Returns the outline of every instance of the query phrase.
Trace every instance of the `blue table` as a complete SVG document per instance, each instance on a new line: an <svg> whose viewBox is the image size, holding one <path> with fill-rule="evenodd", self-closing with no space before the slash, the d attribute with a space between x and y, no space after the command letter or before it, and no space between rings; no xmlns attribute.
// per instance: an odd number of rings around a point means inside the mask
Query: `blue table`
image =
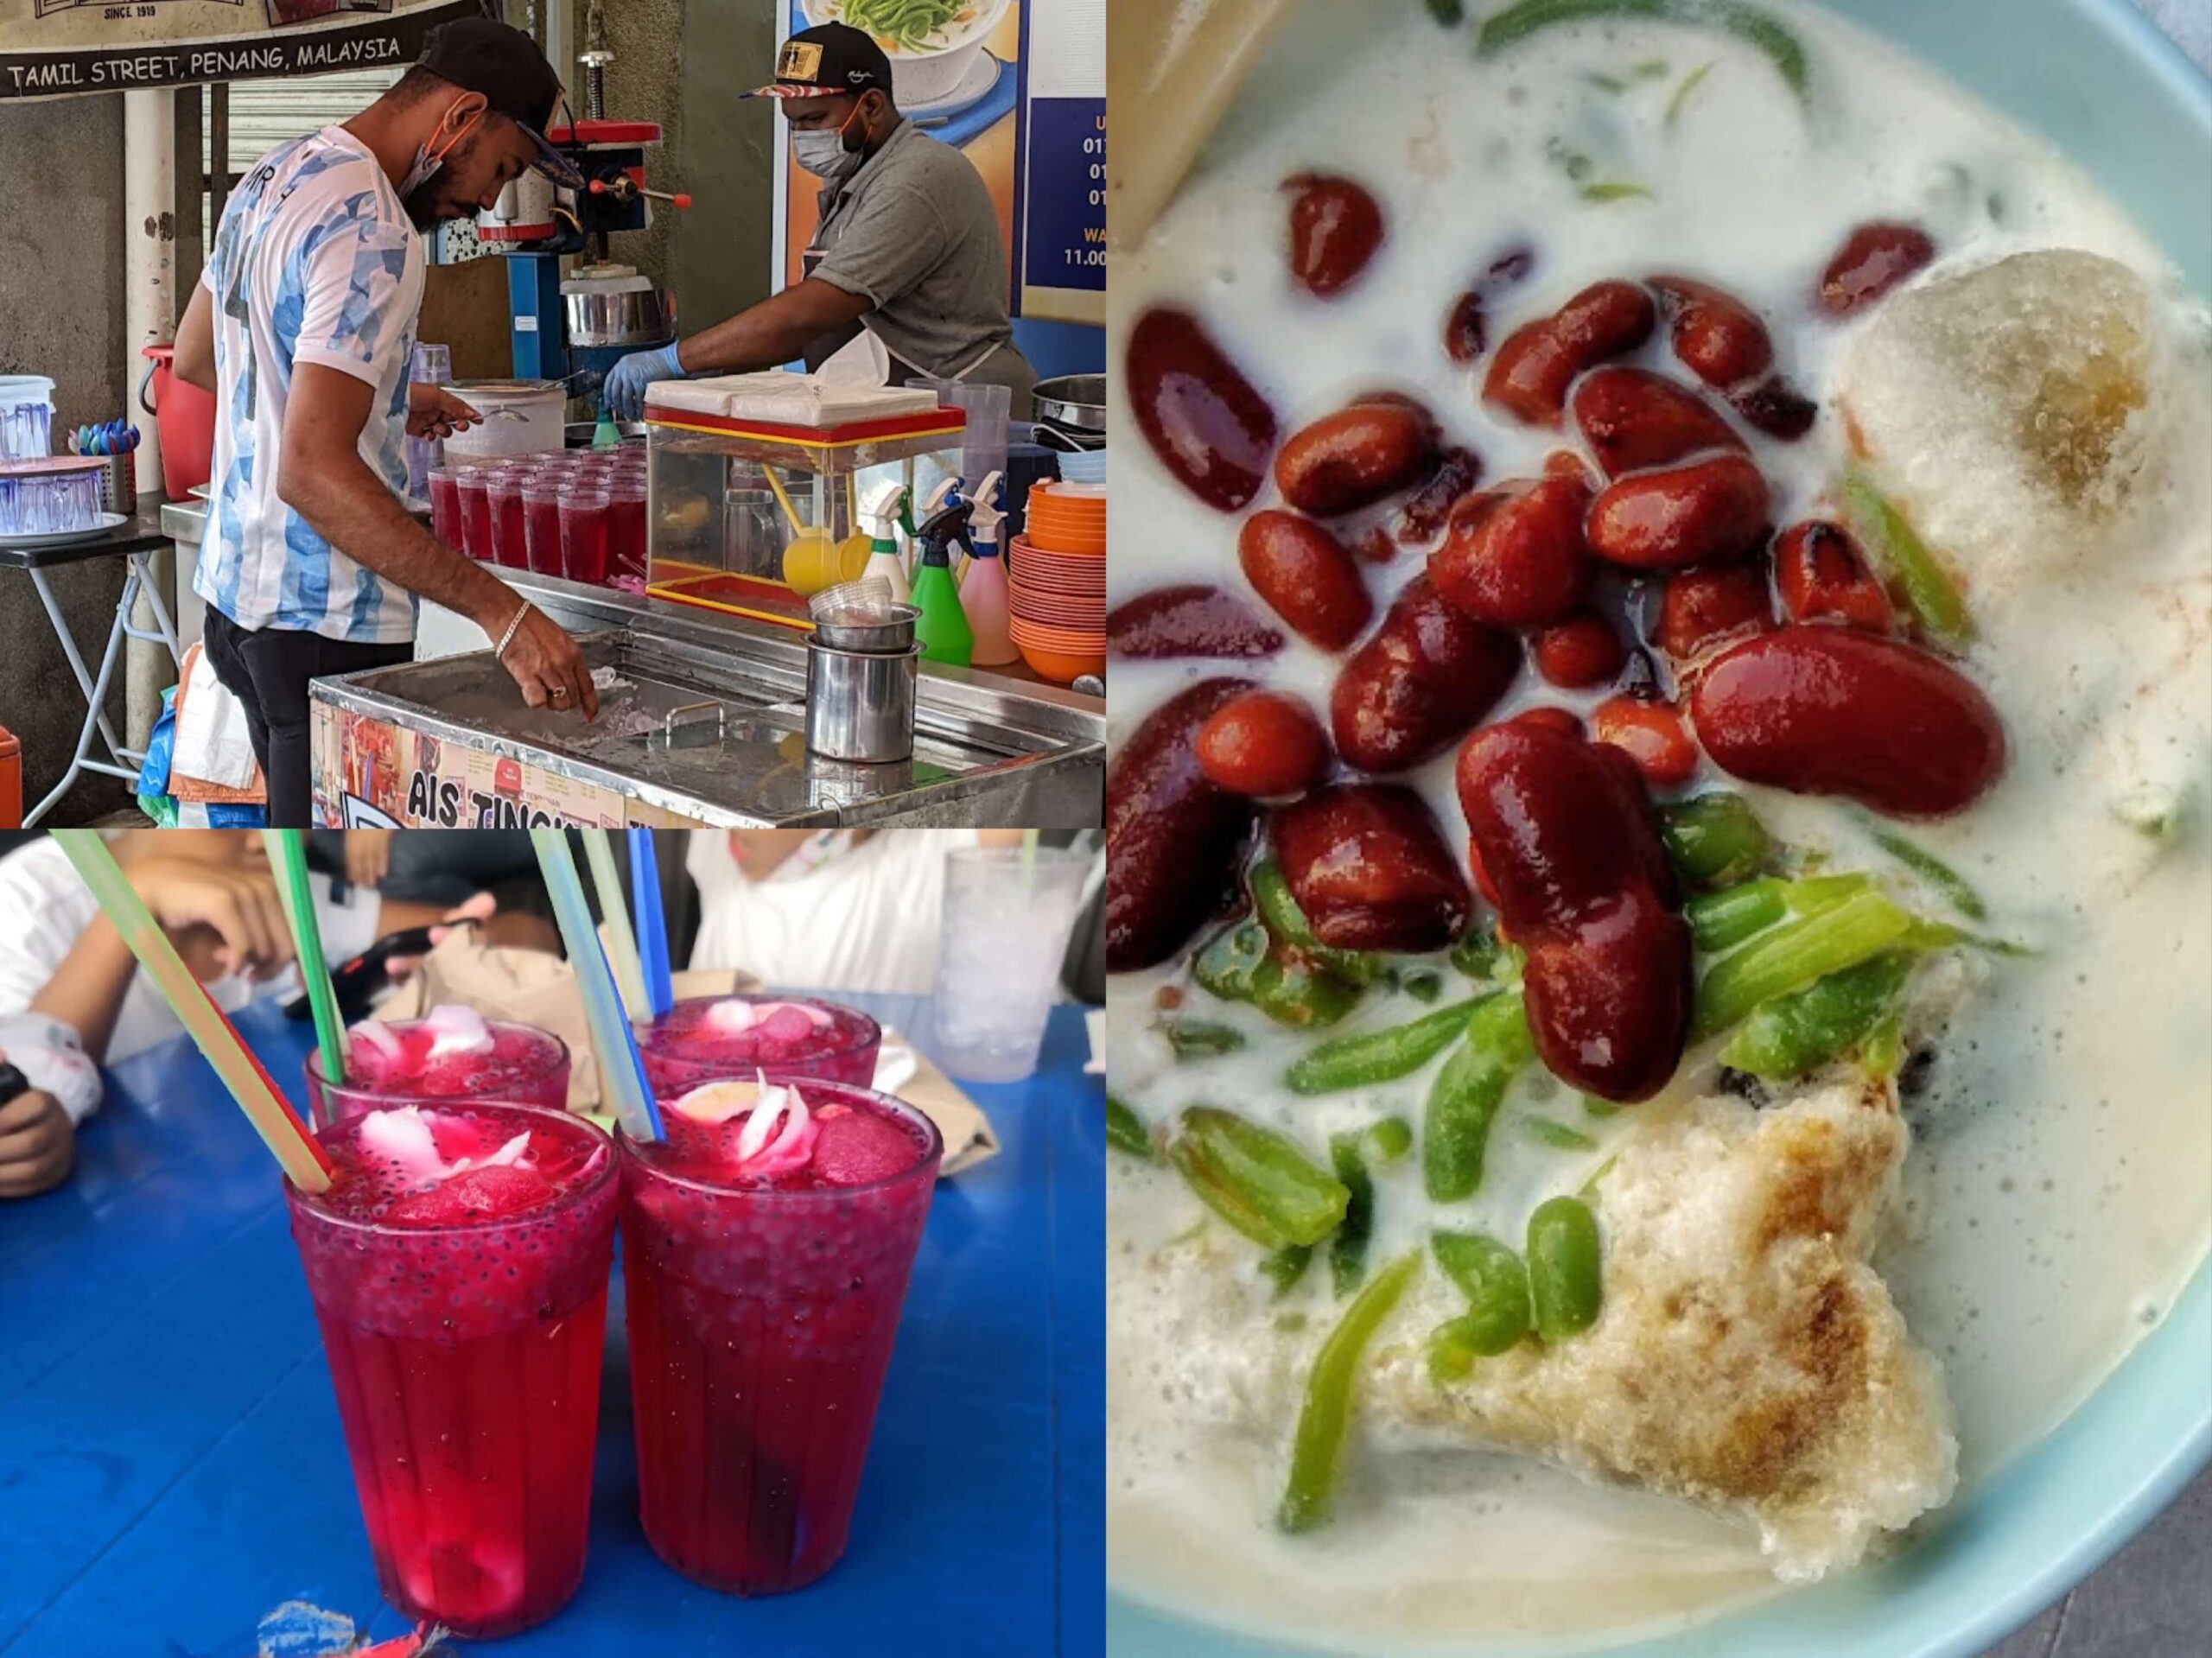
<svg viewBox="0 0 2212 1658"><path fill-rule="evenodd" d="M380 1601L345 1456L334 1401L270 1159L195 1051L183 1040L116 1067L106 1107L81 1129L76 1178L55 1194L0 1206L0 1652L10 1658L250 1658L262 1615L294 1598L349 1615L378 1639L404 1632L405 1620ZM664 1653L1083 1658L1103 1650L1103 1144L1099 1081L1080 1074L1088 1049L1078 1010L1054 1012L1039 1075L1025 1084L973 1089L1002 1140L1001 1155L939 1186L915 1270L845 1560L821 1583L789 1596L744 1602L697 1587L661 1566L639 1529L627 1378L618 1313L609 1319L588 1567L578 1596L550 1623L496 1647L503 1655ZM241 1029L279 1081L298 1079L311 1034L264 1004L239 1017ZM845 996L925 1049L932 1038L926 999Z"/></svg>

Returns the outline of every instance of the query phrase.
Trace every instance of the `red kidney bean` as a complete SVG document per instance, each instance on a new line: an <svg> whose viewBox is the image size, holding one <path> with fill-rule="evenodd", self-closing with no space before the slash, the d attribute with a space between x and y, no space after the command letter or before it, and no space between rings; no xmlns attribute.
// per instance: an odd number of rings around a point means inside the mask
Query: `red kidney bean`
<svg viewBox="0 0 2212 1658"><path fill-rule="evenodd" d="M1278 691L1253 691L1233 698L1217 709L1199 728L1194 743L1199 768L1219 787L1246 797L1293 796L1318 784L1326 773L1332 757L1327 737L1312 710L1302 700Z"/></svg>
<svg viewBox="0 0 2212 1658"><path fill-rule="evenodd" d="M1738 389L1728 395L1731 405L1745 422L1768 435L1783 441L1795 441L1808 433L1817 417L1817 405L1795 390L1778 376L1771 376L1751 386Z"/></svg>
<svg viewBox="0 0 2212 1658"><path fill-rule="evenodd" d="M1140 317L1131 330L1125 359L1130 404L1140 429L1163 465L1201 500L1222 511L1241 511L1258 493L1279 432L1274 410L1190 314L1179 310L1156 308Z"/></svg>
<svg viewBox="0 0 2212 1658"><path fill-rule="evenodd" d="M1764 569L1747 563L1682 571L1668 577L1656 641L1679 667L1743 635L1769 629L1774 625L1771 600Z"/></svg>
<svg viewBox="0 0 2212 1658"><path fill-rule="evenodd" d="M1244 574L1262 599L1299 634L1322 649L1334 651L1348 647L1366 626L1372 616L1373 602L1351 555L1326 528L1292 512L1270 508L1248 518L1239 534L1239 560Z"/></svg>
<svg viewBox="0 0 2212 1658"><path fill-rule="evenodd" d="M1763 475L1741 454L1724 454L1622 478L1600 492L1589 512L1586 531L1590 549L1611 562L1642 569L1673 569L1738 557L1756 545L1768 524L1768 492Z"/></svg>
<svg viewBox="0 0 2212 1658"><path fill-rule="evenodd" d="M1696 679L1690 704L1699 740L1716 765L1745 780L1807 794L1841 796L1893 816L1940 816L1969 806L1994 785L2005 767L2005 740L1997 713L1980 689L1940 659L1902 643L1847 627L1790 626L1736 645L1709 661Z"/></svg>
<svg viewBox="0 0 2212 1658"><path fill-rule="evenodd" d="M1608 366L1585 375L1574 388L1571 404L1575 422L1609 480L1632 471L1666 465L1694 454L1714 449L1744 450L1743 440L1720 415L1694 391L1662 376L1636 367Z"/></svg>
<svg viewBox="0 0 2212 1658"><path fill-rule="evenodd" d="M1764 323L1747 305L1719 288L1689 278L1661 275L1646 280L1670 315L1670 342L1676 358L1707 384L1726 390L1762 373L1772 364L1771 339Z"/></svg>
<svg viewBox="0 0 2212 1658"><path fill-rule="evenodd" d="M1294 277L1316 297L1327 298L1346 288L1363 272L1383 239L1384 226L1381 209L1371 194L1357 182L1343 177L1307 173L1288 178L1284 187L1294 195L1289 214L1290 264Z"/></svg>
<svg viewBox="0 0 2212 1658"><path fill-rule="evenodd" d="M1500 627L1534 626L1561 620L1580 605L1592 569L1583 539L1583 517L1590 499L1588 485L1580 477L1559 475L1518 482L1491 493L1466 498L1453 510L1442 546L1428 559L1428 578L1447 603L1478 621Z"/></svg>
<svg viewBox="0 0 2212 1658"><path fill-rule="evenodd" d="M1149 590L1116 606L1107 618L1108 646L1112 654L1136 659L1165 659L1194 657L1262 658L1281 651L1285 635L1262 620L1243 600L1211 585L1183 584Z"/></svg>
<svg viewBox="0 0 2212 1658"><path fill-rule="evenodd" d="M1812 519L1789 527L1776 541L1773 556L1777 582L1785 613L1795 621L1835 621L1878 634L1892 632L1894 615L1886 592L1868 569L1848 532L1840 524Z"/></svg>
<svg viewBox="0 0 2212 1658"><path fill-rule="evenodd" d="M1591 733L1595 740L1621 749L1652 785L1674 788L1688 781L1696 772L1698 754L1677 708L1670 702L1616 696L1599 704L1592 713Z"/></svg>
<svg viewBox="0 0 2212 1658"><path fill-rule="evenodd" d="M1478 454L1471 448L1455 446L1443 450L1438 457L1436 470L1398 511L1394 530L1398 542L1412 547L1433 541L1443 528L1454 505L1474 487L1479 478L1482 462Z"/></svg>
<svg viewBox="0 0 2212 1658"><path fill-rule="evenodd" d="M1548 1070L1570 1085L1618 1102L1647 1099L1669 1081L1686 1046L1692 998L1690 937L1678 912L1674 880L1642 783L1618 751L1554 728L1518 720L1477 732L1459 753L1455 778L1476 861L1495 891L1503 931L1525 950L1524 993L1535 1049Z"/></svg>
<svg viewBox="0 0 2212 1658"><path fill-rule="evenodd" d="M1931 238L1916 226L1891 221L1872 221L1854 228L1826 267L1815 297L1821 310L1834 317L1848 316L1878 300L1933 260L1936 250Z"/></svg>
<svg viewBox="0 0 2212 1658"><path fill-rule="evenodd" d="M1376 397L1357 403L1308 424L1283 442L1274 466L1277 483L1289 505L1319 517L1337 516L1370 505L1414 482L1432 466L1436 430L1425 409L1408 399Z"/></svg>
<svg viewBox="0 0 2212 1658"><path fill-rule="evenodd" d="M1576 375L1608 359L1637 348L1650 336L1656 314L1650 295L1640 285L1608 280L1580 291L1551 316L1516 329L1499 348L1486 378L1484 397L1530 423L1555 426L1560 421L1569 385Z"/></svg>
<svg viewBox="0 0 2212 1658"><path fill-rule="evenodd" d="M1487 344L1487 304L1492 297L1523 280L1535 266L1534 250L1518 246L1493 261L1482 278L1458 297L1446 317L1444 338L1446 354L1456 364L1469 365L1480 356Z"/></svg>
<svg viewBox="0 0 2212 1658"><path fill-rule="evenodd" d="M1238 861L1255 817L1251 801L1217 787L1200 770L1194 746L1198 731L1224 704L1251 689L1251 681L1218 677L1198 682L1149 714L1122 746L1109 772L1104 817L1109 868L1105 918L1107 970L1130 971L1167 960L1211 914L1235 882Z"/></svg>
<svg viewBox="0 0 2212 1658"><path fill-rule="evenodd" d="M1272 813L1268 829L1274 856L1318 941L1341 949L1424 951L1444 948L1463 931L1471 905L1467 885L1433 816L1417 793L1399 785L1363 784L1327 786Z"/></svg>
<svg viewBox="0 0 2212 1658"><path fill-rule="evenodd" d="M1536 632L1531 651L1538 671L1548 683L1564 689L1586 689L1608 683L1619 672L1626 659L1626 648L1612 624L1597 612L1585 609Z"/></svg>
<svg viewBox="0 0 2212 1658"><path fill-rule="evenodd" d="M1543 727L1579 738L1584 734L1582 721L1570 710L1555 705L1540 704L1528 707L1514 716L1516 722Z"/></svg>
<svg viewBox="0 0 2212 1658"><path fill-rule="evenodd" d="M1514 636L1482 626L1446 603L1426 576L1417 576L1401 591L1376 633L1349 657L1332 689L1332 727L1338 754L1348 764L1371 773L1404 770L1443 752L1484 716L1518 673L1521 650Z"/></svg>

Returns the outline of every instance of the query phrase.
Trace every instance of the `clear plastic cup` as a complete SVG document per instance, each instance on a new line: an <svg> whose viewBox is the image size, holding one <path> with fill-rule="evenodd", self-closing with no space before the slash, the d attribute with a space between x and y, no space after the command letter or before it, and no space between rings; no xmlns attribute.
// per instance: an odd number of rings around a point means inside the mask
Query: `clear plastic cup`
<svg viewBox="0 0 2212 1658"><path fill-rule="evenodd" d="M323 1129L316 1136L343 1176L327 1192L308 1196L285 1184L291 1224L322 1340L376 1573L384 1596L411 1621L439 1623L470 1639L500 1637L544 1622L574 1595L585 1567L605 1315L620 1191L618 1155L597 1127L569 1112L461 1100L438 1107L481 1146L529 1134L528 1164L556 1185L554 1197L511 1213L410 1225L385 1218L377 1159L362 1154L360 1118Z"/></svg>
<svg viewBox="0 0 2212 1658"><path fill-rule="evenodd" d="M561 577L564 570L558 509L563 483L556 469L546 468L526 479L522 486L528 568L535 575Z"/></svg>
<svg viewBox="0 0 2212 1658"><path fill-rule="evenodd" d="M610 491L609 532L609 560L613 577L644 580L647 575L646 487L642 478L629 481L618 478Z"/></svg>
<svg viewBox="0 0 2212 1658"><path fill-rule="evenodd" d="M882 1032L876 1020L858 1010L827 1001L772 995L732 995L679 1000L662 1017L637 1029L637 1041L656 1097L675 1098L708 1082L763 1071L769 1075L812 1077L866 1087L874 1080ZM783 1009L793 1010L778 1022Z"/></svg>
<svg viewBox="0 0 2212 1658"><path fill-rule="evenodd" d="M566 580L594 586L605 586L610 575L608 524L611 495L604 486L588 483L572 483L559 492L558 505L563 573Z"/></svg>
<svg viewBox="0 0 2212 1658"><path fill-rule="evenodd" d="M494 562L505 568L528 569L525 510L521 493L527 474L522 468L501 468L488 485L493 556Z"/></svg>
<svg viewBox="0 0 2212 1658"><path fill-rule="evenodd" d="M307 1089L312 1121L322 1128L372 1109L472 1098L564 1109L568 1097L572 1058L563 1040L542 1028L512 1021L486 1021L493 1045L486 1055L460 1055L417 1068L364 1054L358 1067L349 1064L349 1082L334 1084L326 1078L319 1049L310 1051L306 1064ZM421 1020L392 1021L385 1028L401 1039L422 1027ZM349 1058L362 1047L357 1038L349 1044Z"/></svg>
<svg viewBox="0 0 2212 1658"><path fill-rule="evenodd" d="M432 511L433 534L444 544L457 549L463 548L459 473L451 469L435 466L425 474Z"/></svg>
<svg viewBox="0 0 2212 1658"><path fill-rule="evenodd" d="M925 1227L942 1153L941 1137L925 1115L900 1100L842 1084L806 1078L800 1085L809 1109L888 1118L912 1144L913 1160L878 1179L785 1189L742 1181L709 1148L687 1143L678 1115L663 1107L671 1139L642 1145L620 1136L626 1322L642 1528L657 1555L683 1576L721 1591L749 1596L787 1592L822 1578L842 1554L914 1258Z"/></svg>
<svg viewBox="0 0 2212 1658"><path fill-rule="evenodd" d="M468 556L482 562L493 561L489 498L490 468L472 467L461 470L456 481L462 534L461 550Z"/></svg>
<svg viewBox="0 0 2212 1658"><path fill-rule="evenodd" d="M1059 848L966 848L947 854L934 1007L938 1061L955 1077L982 1083L1014 1083L1032 1075L1091 860L1081 853Z"/></svg>

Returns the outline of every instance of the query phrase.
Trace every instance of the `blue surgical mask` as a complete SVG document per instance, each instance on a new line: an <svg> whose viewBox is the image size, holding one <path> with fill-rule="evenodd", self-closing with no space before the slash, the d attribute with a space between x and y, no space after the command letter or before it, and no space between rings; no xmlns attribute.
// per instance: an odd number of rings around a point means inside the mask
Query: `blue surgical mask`
<svg viewBox="0 0 2212 1658"><path fill-rule="evenodd" d="M442 168L446 158L481 118L474 118L434 153L427 143L419 146L410 168L397 187L397 193L404 201ZM445 114L449 117L455 104ZM445 118L441 117L441 128Z"/></svg>

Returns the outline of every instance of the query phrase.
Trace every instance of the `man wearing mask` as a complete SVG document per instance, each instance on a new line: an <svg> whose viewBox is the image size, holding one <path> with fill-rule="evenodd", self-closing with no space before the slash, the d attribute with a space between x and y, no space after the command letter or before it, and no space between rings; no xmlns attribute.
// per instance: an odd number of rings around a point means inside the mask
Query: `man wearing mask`
<svg viewBox="0 0 2212 1658"><path fill-rule="evenodd" d="M887 355L889 384L921 373L1012 388L1012 415L1027 418L1036 372L1014 344L1007 303L1008 267L993 203L984 181L960 152L923 134L894 107L889 59L866 32L834 22L796 33L780 49L775 83L748 95L777 98L791 126L794 159L823 181L816 244L804 253L800 283L686 340L622 359L607 379L606 398L618 418L639 419L649 384L692 375L762 371L800 359L812 370L866 328Z"/></svg>
<svg viewBox="0 0 2212 1658"><path fill-rule="evenodd" d="M194 588L206 604L205 652L219 679L241 701L266 781L271 824L302 828L310 818L309 682L410 660L419 598L428 598L478 623L529 704L594 716L597 695L573 640L496 576L435 539L403 505L405 435L439 436L475 420L474 410L448 393L408 382L425 267L419 232L492 206L505 186L531 167L572 185L575 171L541 136L562 92L556 75L525 33L474 17L432 31L417 65L359 117L296 140L265 156L232 194L207 266L179 327L175 372L216 396L218 410L208 515Z"/></svg>

